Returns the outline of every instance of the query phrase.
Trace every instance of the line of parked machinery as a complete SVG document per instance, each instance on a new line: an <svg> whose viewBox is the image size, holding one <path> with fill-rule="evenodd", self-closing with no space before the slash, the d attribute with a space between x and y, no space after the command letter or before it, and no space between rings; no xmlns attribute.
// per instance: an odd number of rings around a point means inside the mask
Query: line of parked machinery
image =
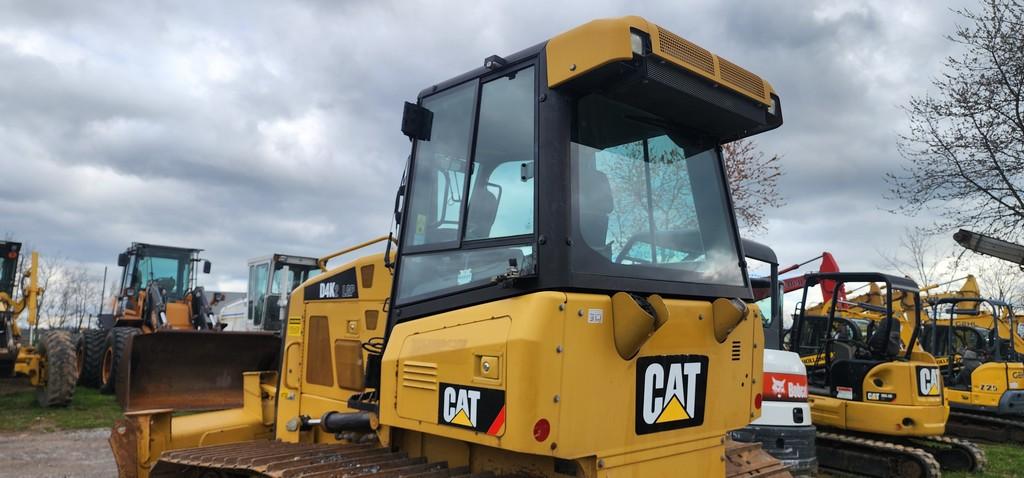
<svg viewBox="0 0 1024 478"><path fill-rule="evenodd" d="M123 275L113 314L96 330L48 333L38 350L15 345L18 312L27 307L34 325L37 284L25 286L26 299L13 302L13 279L0 293L7 356L41 388L44 405L67 404L67 376L116 394L126 413L113 427L110 442L121 476L764 476L815 475L817 470L878 477L940 477L942 470L981 471L986 455L967 438L1023 442L1024 335L1010 304L983 298L972 276L957 292L936 293L905 278L879 273L841 273L831 254L823 253L819 272L781 279L800 266L781 268L772 248L739 237L719 145L781 126L781 99L762 78L640 17L593 21L513 55L488 57L482 67L421 91L416 104L406 103L401 129L414 144L394 205L398 233L314 259L279 255L250 262L248 297L216 314L195 276L211 267L196 250L136 243L117 258ZM1023 263L1023 248L960 231L956 241L977 251ZM328 261L380 242L388 248L329 268ZM784 323L783 293L803 292L789 326ZM78 352L60 354L53 337L66 337ZM750 275L755 261L769 269L765 278ZM807 294L818 288L822 302L812 305Z"/></svg>

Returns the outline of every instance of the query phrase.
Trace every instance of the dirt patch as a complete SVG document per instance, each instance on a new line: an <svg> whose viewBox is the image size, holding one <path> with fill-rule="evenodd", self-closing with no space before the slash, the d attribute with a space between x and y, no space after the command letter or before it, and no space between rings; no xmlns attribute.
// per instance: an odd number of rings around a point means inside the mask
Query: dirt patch
<svg viewBox="0 0 1024 478"><path fill-rule="evenodd" d="M107 442L109 429L92 429L41 433L32 431L20 432L6 432L0 435L0 478L15 477L37 478L50 477L105 478L117 476L116 466Z"/></svg>
<svg viewBox="0 0 1024 478"><path fill-rule="evenodd" d="M34 387L31 386L27 379L20 378L9 378L5 377L0 379L0 395L5 395L34 390Z"/></svg>

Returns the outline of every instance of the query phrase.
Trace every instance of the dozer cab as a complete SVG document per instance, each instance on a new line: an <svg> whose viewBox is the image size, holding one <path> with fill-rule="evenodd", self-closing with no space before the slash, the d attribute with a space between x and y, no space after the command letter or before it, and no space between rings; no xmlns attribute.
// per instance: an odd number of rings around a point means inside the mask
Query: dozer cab
<svg viewBox="0 0 1024 478"><path fill-rule="evenodd" d="M917 285L909 279L877 273L821 273L805 275L803 295L787 346L803 355L808 368L809 391L813 421L818 430L817 443L819 466L825 469L877 477L932 477L941 475L940 469L977 471L983 468L986 459L980 448L965 440L943 437L949 410L945 403L940 369L934 357L923 351L918 343L921 327L922 309ZM806 306L808 289L826 280L833 281L832 297L825 297L824 306ZM877 303L867 302L865 296L842 301L840 295L850 283L860 283L872 290L865 295ZM868 323L862 330L854 320Z"/></svg>
<svg viewBox="0 0 1024 478"><path fill-rule="evenodd" d="M248 284L245 298L225 305L218 314L218 322L224 325L224 330L235 331L266 331L279 332L282 328L282 318L286 312L285 304L290 293L309 278L320 272L316 258L281 254L251 259L248 263Z"/></svg>
<svg viewBox="0 0 1024 478"><path fill-rule="evenodd" d="M102 355L87 357L93 367L100 366L100 392L109 393L117 391L119 404L126 410L159 407L166 403L191 403L191 408L208 409L240 405L242 392L242 371L273 367L279 352L278 340L272 334L225 332L216 320L203 287L197 285L197 266L201 264L202 273L210 273L210 263L198 257L200 250L139 243L134 243L118 257L118 264L122 269L121 284L112 317L103 329L107 331Z"/></svg>
<svg viewBox="0 0 1024 478"><path fill-rule="evenodd" d="M110 441L124 475L177 476L193 472L270 476L466 476L483 474L529 476L726 476L726 431L741 428L759 415L764 337L752 298L719 145L775 128L782 123L779 99L765 80L639 17L593 21L512 55L488 57L479 68L422 90L416 104L407 104L401 128L412 140L412 152L396 202L397 249L353 259L307 281L291 294L279 373L247 373L246 403L240 408L183 416L166 411L133 412L115 426ZM748 456L730 474L758 477L758 457Z"/></svg>
<svg viewBox="0 0 1024 478"><path fill-rule="evenodd" d="M38 284L39 258L37 252L32 252L29 265L21 281L22 299L14 300L21 247L20 243L0 240L0 377L9 377L13 374L26 376L36 389L37 402L43 407L61 407L69 405L73 397L81 366L77 336L68 330L44 330L36 338L34 346L21 344L22 332L18 324L19 317L23 311L28 310L28 325L35 329L38 323L38 302L43 290Z"/></svg>

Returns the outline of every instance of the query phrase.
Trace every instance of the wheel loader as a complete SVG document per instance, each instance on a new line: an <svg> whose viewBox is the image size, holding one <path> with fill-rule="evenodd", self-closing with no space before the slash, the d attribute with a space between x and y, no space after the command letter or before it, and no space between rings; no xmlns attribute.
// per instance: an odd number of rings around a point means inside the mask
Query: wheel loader
<svg viewBox="0 0 1024 478"><path fill-rule="evenodd" d="M942 436L950 410L944 401L943 383L938 362L918 344L921 329L922 309L917 285L910 279L870 272L866 273L819 273L806 275L802 298L788 344L789 348L801 354L807 363L811 409L814 425L818 427L817 446L819 466L826 470L880 477L941 477L941 470L977 471L983 469L986 459L982 450L969 441ZM808 290L826 280L833 281L835 286L823 306L806 306ZM839 299L847 284L859 283L870 287L868 293L845 301ZM866 330L861 330L854 320L866 321Z"/></svg>
<svg viewBox="0 0 1024 478"><path fill-rule="evenodd" d="M14 300L16 279L21 248L21 243L0 240L0 376L25 375L36 389L37 402L43 407L61 407L69 405L73 396L80 369L79 355L76 335L67 330L45 330L38 338L38 347L20 343L21 333L17 318L27 309L29 327L35 327L38 322L38 302L43 290L38 284L39 258L36 252L31 253L30 263L22 283L22 299Z"/></svg>
<svg viewBox="0 0 1024 478"><path fill-rule="evenodd" d="M89 343L97 338L86 334L87 367L100 370L100 392L117 394L118 402L126 410L159 407L166 403L191 404L190 408L209 409L241 405L243 371L273 367L279 352L279 342L272 334L252 332L224 332L215 318L203 287L197 285L197 265L201 264L203 273L210 273L210 263L198 257L200 250L140 243L136 242L118 256L118 266L122 268L121 283L111 319L102 329L106 331L104 347L100 348ZM167 380L181 372L188 380ZM102 355L88 352L102 349ZM159 360L147 360L151 353Z"/></svg>
<svg viewBox="0 0 1024 478"><path fill-rule="evenodd" d="M246 298L225 305L218 314L218 322L224 325L224 330L237 331L267 331L280 332L286 310L283 305L291 291L320 271L316 258L274 253L269 256L260 257L249 260L248 265L249 272Z"/></svg>
<svg viewBox="0 0 1024 478"><path fill-rule="evenodd" d="M368 254L328 269L332 254L319 259L326 270L291 292L279 369L247 372L242 407L174 417L174 408L131 412L111 430L111 443L122 476L244 475L248 476L727 476L785 475L776 462L755 447L727 445L726 431L743 427L760 414L764 336L752 295L719 145L776 128L783 122L780 99L764 79L640 17L593 21L513 54L487 56L481 67L421 90L417 103L406 103L401 129L412 141L412 152L396 200L397 237L383 253Z"/></svg>

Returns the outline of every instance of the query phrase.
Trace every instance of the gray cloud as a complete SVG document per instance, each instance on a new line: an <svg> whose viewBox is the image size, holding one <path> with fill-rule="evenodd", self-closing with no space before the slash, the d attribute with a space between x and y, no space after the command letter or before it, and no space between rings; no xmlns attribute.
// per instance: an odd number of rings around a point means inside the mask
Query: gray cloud
<svg viewBox="0 0 1024 478"><path fill-rule="evenodd" d="M402 101L410 99L422 88L480 65L485 56L517 51L592 18L638 13L767 78L782 96L787 125L758 139L765 151L785 155L783 189L788 205L770 213L770 229L759 238L773 245L786 261L807 258L830 248L848 270L878 267L875 250L894 247L907 220L885 213L883 173L896 167L895 139L906 123L898 107L911 94L923 93L954 46L942 38L956 18L939 2L865 2L841 5L800 2L657 2L640 6L612 0L551 4L547 2L324 2L311 0L294 3L276 2L20 2L0 4L0 213L4 217L1 229L47 252L92 265L113 264L116 253L134 240L202 247L216 264L208 283L240 283L246 258L277 251L316 255L387 232L391 202L410 144L398 131Z"/></svg>

